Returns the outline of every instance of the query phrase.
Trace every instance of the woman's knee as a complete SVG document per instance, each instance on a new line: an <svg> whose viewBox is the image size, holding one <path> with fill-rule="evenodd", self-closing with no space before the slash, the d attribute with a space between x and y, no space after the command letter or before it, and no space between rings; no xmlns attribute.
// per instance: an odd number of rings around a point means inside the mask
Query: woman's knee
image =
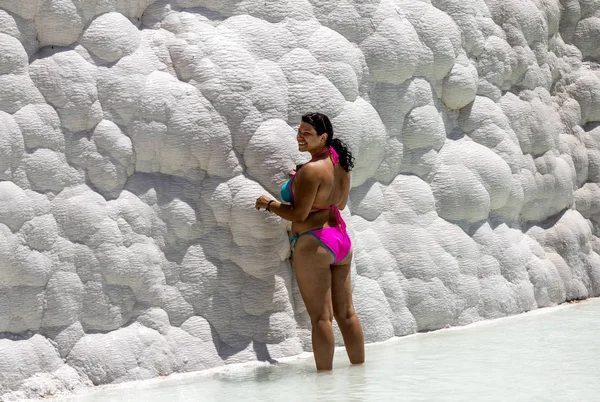
<svg viewBox="0 0 600 402"><path fill-rule="evenodd" d="M333 315L329 312L326 311L318 314L314 314L310 315L311 321L312 326L317 326L323 324L332 324L333 319Z"/></svg>
<svg viewBox="0 0 600 402"><path fill-rule="evenodd" d="M349 321L357 315L353 306L346 306L342 308L334 308L334 316L338 324L343 324Z"/></svg>

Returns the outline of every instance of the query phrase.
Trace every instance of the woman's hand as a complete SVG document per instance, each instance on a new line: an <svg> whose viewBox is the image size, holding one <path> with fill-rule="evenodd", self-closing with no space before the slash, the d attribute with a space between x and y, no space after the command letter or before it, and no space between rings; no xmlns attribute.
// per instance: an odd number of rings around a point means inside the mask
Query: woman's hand
<svg viewBox="0 0 600 402"><path fill-rule="evenodd" d="M256 209L258 210L262 209L266 209L266 208L268 204L271 199L264 195L261 195L261 196L257 198L255 205Z"/></svg>
<svg viewBox="0 0 600 402"><path fill-rule="evenodd" d="M293 170L288 173L289 177L291 177L295 175L296 173L296 169L291 169Z"/></svg>

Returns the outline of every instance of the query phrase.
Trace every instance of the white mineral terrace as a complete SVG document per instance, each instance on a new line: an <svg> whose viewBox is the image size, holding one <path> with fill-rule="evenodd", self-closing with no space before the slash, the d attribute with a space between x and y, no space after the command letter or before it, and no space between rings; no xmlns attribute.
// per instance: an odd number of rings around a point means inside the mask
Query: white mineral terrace
<svg viewBox="0 0 600 402"><path fill-rule="evenodd" d="M409 336L369 346L367 350L368 360L364 366L350 367L343 349L337 350L333 373L315 373L311 357L290 359L277 365L265 363L250 363L211 370L207 373L178 375L169 378L108 387L76 396L57 399L62 402L187 402L273 401L275 396L286 396L275 399L290 401L381 401L385 400L462 402L467 401L600 401L600 358L600 298L576 304L551 308L508 318L474 324L470 326Z"/></svg>
<svg viewBox="0 0 600 402"><path fill-rule="evenodd" d="M343 212L354 245L353 278L355 303L369 343L451 326L460 326L600 295L600 0L0 0L0 398L8 401L49 396L94 385L111 384L291 356L310 351L310 324L290 264L287 222L252 207L260 194L276 194L294 165L309 159L297 151L295 133L301 114L316 110L331 116L336 136L347 142L356 159L349 205Z"/></svg>

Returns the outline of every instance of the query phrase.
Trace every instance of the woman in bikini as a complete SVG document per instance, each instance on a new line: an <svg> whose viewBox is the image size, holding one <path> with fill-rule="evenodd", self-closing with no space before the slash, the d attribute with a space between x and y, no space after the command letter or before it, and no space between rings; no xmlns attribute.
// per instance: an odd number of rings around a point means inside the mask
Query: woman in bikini
<svg viewBox="0 0 600 402"><path fill-rule="evenodd" d="M256 209L264 209L292 222L292 236L290 240L293 250L293 264L299 288L311 320L312 328L312 344L317 370L331 370L334 352L334 337L331 320L335 318L341 331L350 363L359 364L364 362L364 340L362 328L352 303L350 266L352 257L351 242L339 210L346 206L350 188L350 171L353 166L353 157L342 141L333 138L333 129L328 117L319 113L311 113L303 116L296 136L300 152L310 152L312 159L297 170L281 189L281 197L287 204L282 203L263 195L256 200Z"/></svg>

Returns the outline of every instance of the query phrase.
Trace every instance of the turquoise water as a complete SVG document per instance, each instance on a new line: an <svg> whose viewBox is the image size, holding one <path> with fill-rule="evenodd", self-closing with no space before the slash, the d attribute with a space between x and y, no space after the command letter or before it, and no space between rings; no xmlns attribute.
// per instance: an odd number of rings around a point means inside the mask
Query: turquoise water
<svg viewBox="0 0 600 402"><path fill-rule="evenodd" d="M102 388L59 400L74 402L136 401L271 401L275 400L298 401L600 401L600 298L541 310L504 319L484 322L464 327L399 338L384 343L368 345L366 365L350 367L343 349L337 349L333 373L315 373L312 355L297 357L275 365L259 363L225 367L208 372L172 376L168 378Z"/></svg>

